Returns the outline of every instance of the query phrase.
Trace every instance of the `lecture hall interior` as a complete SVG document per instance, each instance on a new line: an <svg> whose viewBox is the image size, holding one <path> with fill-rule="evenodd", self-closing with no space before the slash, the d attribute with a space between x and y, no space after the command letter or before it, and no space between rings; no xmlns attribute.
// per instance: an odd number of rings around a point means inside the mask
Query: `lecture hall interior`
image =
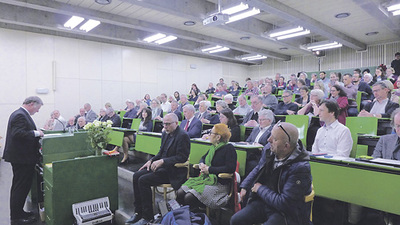
<svg viewBox="0 0 400 225"><path fill-rule="evenodd" d="M0 121L0 225L16 224L55 225L84 224L173 224L171 216L178 220L177 211L202 218L197 224L239 224L234 220L257 200L272 213L253 224L378 225L400 224L400 161L399 148L400 124L399 105L400 87L400 0L341 0L331 1L309 0L305 1L285 0L0 0L0 84L2 91ZM38 96L43 102L39 112L31 114L37 130L29 135L44 134L36 139L41 145L37 152L40 156L32 176L32 184L23 209L28 212L26 217L12 218L10 196L15 163L2 156L11 140L9 121L13 112L24 106L23 101L30 96ZM187 188L188 181L179 190L172 183L152 185L148 203L139 202L137 189L143 184L134 177L146 162L152 163L150 175L162 169L184 172L189 181L209 176L218 180L192 195L201 206L185 208L178 195ZM269 182L275 182L274 172L277 168L284 174L299 165L297 153L303 155L304 165L308 170L307 191L300 194L299 187L303 182L294 175L275 187ZM162 153L164 141L168 146L183 145L186 141L171 144L171 136L180 132L187 140L187 160L169 165L170 160L152 161L154 156L169 157L175 149ZM215 172L217 157L230 147L234 149L236 171ZM215 207L206 196L209 187L227 201ZM271 174L265 170L258 171L258 177L249 177L271 155ZM283 148L292 150L282 158L278 157L277 139L287 140ZM106 139L96 141L89 124L97 126ZM226 143L222 132L229 127L230 142ZM149 207L153 209L151 221L144 214ZM190 132L196 121L200 124L196 134ZM97 121L113 120L112 128ZM298 144L289 138L298 136ZM214 124L224 123L224 130ZM250 187L241 186L250 182L255 179ZM251 195L241 195L246 188ZM13 140L24 142L24 136ZM187 219L183 224L191 224L189 215ZM133 220L134 215L141 216L140 220ZM104 148L96 149L100 141ZM90 113L97 116L90 120Z"/></svg>

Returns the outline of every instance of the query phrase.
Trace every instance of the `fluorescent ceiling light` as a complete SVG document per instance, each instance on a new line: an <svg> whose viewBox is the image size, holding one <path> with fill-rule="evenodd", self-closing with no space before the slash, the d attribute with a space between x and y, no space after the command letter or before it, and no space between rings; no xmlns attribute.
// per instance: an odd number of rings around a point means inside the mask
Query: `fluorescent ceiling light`
<svg viewBox="0 0 400 225"><path fill-rule="evenodd" d="M203 49L202 48L202 52L206 52L221 48L223 47L218 45L216 46Z"/></svg>
<svg viewBox="0 0 400 225"><path fill-rule="evenodd" d="M68 28L73 29L78 25L84 20L84 18L77 16L72 16L64 25L64 27Z"/></svg>
<svg viewBox="0 0 400 225"><path fill-rule="evenodd" d="M246 60L250 61L255 60L265 59L268 57L266 56L265 56L258 54L256 55L245 55L241 57L238 57L242 60Z"/></svg>
<svg viewBox="0 0 400 225"><path fill-rule="evenodd" d="M222 47L222 48L217 49L207 52L211 54L214 53L225 51L229 50L231 48L226 47Z"/></svg>
<svg viewBox="0 0 400 225"><path fill-rule="evenodd" d="M388 7L387 8L387 9L389 12L397 10L400 10L400 4L395 4L393 5L392 5Z"/></svg>
<svg viewBox="0 0 400 225"><path fill-rule="evenodd" d="M99 25L100 23L100 21L90 19L78 29L83 30L87 32L88 32Z"/></svg>
<svg viewBox="0 0 400 225"><path fill-rule="evenodd" d="M294 33L281 36L279 36L278 35L277 40L281 40L290 38L304 35L309 34L310 32L309 30L305 30L305 31Z"/></svg>
<svg viewBox="0 0 400 225"><path fill-rule="evenodd" d="M335 45L328 46L317 48L312 49L312 51L324 50L329 49L335 48L342 47L342 44L339 43Z"/></svg>
<svg viewBox="0 0 400 225"><path fill-rule="evenodd" d="M321 41L323 42L318 42L306 45L303 45L302 47L312 51L315 51L329 49L335 48L342 47L342 44L337 42L325 41Z"/></svg>
<svg viewBox="0 0 400 225"><path fill-rule="evenodd" d="M161 44L160 45L165 43L178 39L176 38L178 37L174 36L171 35L166 37L161 39L160 39L154 42L157 44Z"/></svg>
<svg viewBox="0 0 400 225"><path fill-rule="evenodd" d="M392 12L393 16L395 16L400 15L400 10L399 10Z"/></svg>
<svg viewBox="0 0 400 225"><path fill-rule="evenodd" d="M157 34L150 36L142 40L149 43L155 41L166 37L166 35L161 33L157 33Z"/></svg>
<svg viewBox="0 0 400 225"><path fill-rule="evenodd" d="M303 27L299 26L295 27L287 28L277 29L276 31L269 34L270 37L275 37L284 35L293 33L303 31L304 29Z"/></svg>
<svg viewBox="0 0 400 225"><path fill-rule="evenodd" d="M319 42L313 43L307 46L307 49L312 49L324 47L328 47L330 46L339 44L338 42L322 41L324 42Z"/></svg>
<svg viewBox="0 0 400 225"><path fill-rule="evenodd" d="M254 7L250 10L248 10L241 13L237 14L234 15L229 17L229 21L225 23L227 24L233 22L249 17L260 13L260 9L258 9Z"/></svg>
<svg viewBox="0 0 400 225"><path fill-rule="evenodd" d="M223 12L221 13L231 15L241 11L245 10L249 8L248 4L244 4L242 1L240 4L232 7L230 7L221 11Z"/></svg>

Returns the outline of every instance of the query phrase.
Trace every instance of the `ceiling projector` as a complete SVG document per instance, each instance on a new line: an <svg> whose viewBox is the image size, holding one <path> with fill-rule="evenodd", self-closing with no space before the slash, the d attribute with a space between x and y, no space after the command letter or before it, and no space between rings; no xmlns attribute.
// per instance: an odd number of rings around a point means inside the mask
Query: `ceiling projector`
<svg viewBox="0 0 400 225"><path fill-rule="evenodd" d="M229 21L229 15L220 13L214 15L212 15L203 20L203 25L208 26L214 26L223 24Z"/></svg>

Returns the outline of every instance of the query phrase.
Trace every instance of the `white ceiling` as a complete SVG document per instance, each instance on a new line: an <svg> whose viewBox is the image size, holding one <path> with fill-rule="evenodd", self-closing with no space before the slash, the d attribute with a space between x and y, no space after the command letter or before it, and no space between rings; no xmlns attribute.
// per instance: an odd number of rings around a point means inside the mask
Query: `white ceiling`
<svg viewBox="0 0 400 225"><path fill-rule="evenodd" d="M367 45L396 41L400 39L400 17L387 16L378 6L382 3L378 0L308 0L304 1L292 0L241 0L262 10L259 15L226 25L212 26L203 26L202 20L218 10L218 0L112 0L111 4L103 6L91 0L0 0L0 27L64 36L144 48L235 62L250 64L259 62L242 62L236 56L252 53L262 54L276 59L289 60L291 56L313 54L298 47L301 45L317 41L328 40L337 41L348 47L358 50L365 50ZM283 27L288 25L300 25L312 31L310 35L279 41L263 38L262 33L275 28ZM82 32L76 29L72 30L63 29L63 25L72 14L99 20L103 23L88 33ZM179 37L175 41L162 45L155 45L144 43L140 39L159 32ZM199 48L213 43L230 47L230 51L211 55L202 53ZM334 15L345 12L351 14L348 18L336 19ZM238 2L233 0L220 0L222 7ZM184 26L184 21L193 21L197 24L193 26ZM378 31L378 35L368 36L365 33ZM251 37L247 40L241 40L240 37Z"/></svg>

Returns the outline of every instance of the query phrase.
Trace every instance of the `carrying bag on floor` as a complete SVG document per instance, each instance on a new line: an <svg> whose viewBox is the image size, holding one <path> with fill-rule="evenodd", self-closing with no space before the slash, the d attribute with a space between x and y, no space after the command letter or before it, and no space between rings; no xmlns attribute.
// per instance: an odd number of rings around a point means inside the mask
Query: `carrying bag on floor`
<svg viewBox="0 0 400 225"><path fill-rule="evenodd" d="M194 213L190 211L189 206L184 206L175 210L171 211L165 215L161 223L161 224L166 225L180 225L184 224L201 225L211 225L211 223L205 213Z"/></svg>

